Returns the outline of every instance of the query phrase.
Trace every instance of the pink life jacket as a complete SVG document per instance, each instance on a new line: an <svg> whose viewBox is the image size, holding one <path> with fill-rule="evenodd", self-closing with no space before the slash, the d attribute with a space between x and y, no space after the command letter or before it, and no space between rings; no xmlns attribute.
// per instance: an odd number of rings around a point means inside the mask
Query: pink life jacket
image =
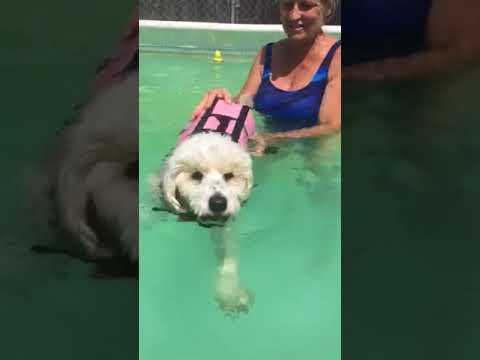
<svg viewBox="0 0 480 360"><path fill-rule="evenodd" d="M178 143L182 142L192 135L203 132L215 132L230 136L233 141L238 143L245 149L247 149L248 139L254 136L256 132L255 121L249 107L238 104L228 104L223 100L216 98L211 107L207 109L204 113L187 124L180 134Z"/></svg>
<svg viewBox="0 0 480 360"><path fill-rule="evenodd" d="M138 8L135 8L127 29L127 30L115 52L110 55L104 62L104 63L100 68L97 73L94 86L96 92L97 91L111 85L122 73L129 66L133 64L138 67L134 62L138 59L139 37L139 22Z"/></svg>

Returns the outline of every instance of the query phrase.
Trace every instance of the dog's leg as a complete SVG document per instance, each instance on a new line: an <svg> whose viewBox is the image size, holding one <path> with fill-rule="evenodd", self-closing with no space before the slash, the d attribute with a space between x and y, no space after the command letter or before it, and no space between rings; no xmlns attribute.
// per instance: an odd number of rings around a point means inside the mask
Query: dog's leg
<svg viewBox="0 0 480 360"><path fill-rule="evenodd" d="M89 178L90 190L91 195L101 222L114 239L118 240L121 250L128 255L129 259L135 264L138 260L139 249L138 234L138 182L126 176L123 172L124 170L123 165L115 163L101 163L94 168Z"/></svg>
<svg viewBox="0 0 480 360"><path fill-rule="evenodd" d="M86 215L87 211L88 189L86 182L87 177L85 174L89 172L89 165L84 167L74 162L71 163L67 162L70 166L66 166L59 171L59 175L57 179L56 195L55 197L57 206L57 210L60 221L64 230L81 244L86 253L86 256L92 259L100 259L112 257L113 253L111 249L99 247L99 241L94 230L88 225Z"/></svg>
<svg viewBox="0 0 480 360"><path fill-rule="evenodd" d="M57 193L57 205L58 213L62 227L66 232L80 243L84 249L88 257L93 259L99 257L107 256L110 254L103 254L98 248L98 240L96 235L92 228L86 223L86 217L85 217L87 201L87 192L83 184L79 184L76 188L77 192L71 191L65 191L65 186L59 186Z"/></svg>
<svg viewBox="0 0 480 360"><path fill-rule="evenodd" d="M229 315L234 315L243 312L248 312L253 302L253 293L242 287L240 282L236 244L230 233L228 226L221 228L213 228L211 233L216 249L220 264L218 270L215 283L215 297L220 307Z"/></svg>
<svg viewBox="0 0 480 360"><path fill-rule="evenodd" d="M245 288L241 287L240 282L238 268L238 264L235 258L230 257L225 259L219 269L216 284L216 299L222 309L230 315L242 312L248 312L253 298L251 293Z"/></svg>

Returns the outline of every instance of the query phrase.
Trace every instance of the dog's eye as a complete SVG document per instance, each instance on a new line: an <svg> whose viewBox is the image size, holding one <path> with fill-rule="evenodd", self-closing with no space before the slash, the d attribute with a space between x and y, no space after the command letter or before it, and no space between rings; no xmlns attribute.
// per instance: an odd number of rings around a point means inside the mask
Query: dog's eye
<svg viewBox="0 0 480 360"><path fill-rule="evenodd" d="M223 176L225 181L228 181L234 177L234 174L231 172L227 173L226 172Z"/></svg>
<svg viewBox="0 0 480 360"><path fill-rule="evenodd" d="M197 171L193 172L191 176L193 180L201 181L203 177L203 175L200 171Z"/></svg>

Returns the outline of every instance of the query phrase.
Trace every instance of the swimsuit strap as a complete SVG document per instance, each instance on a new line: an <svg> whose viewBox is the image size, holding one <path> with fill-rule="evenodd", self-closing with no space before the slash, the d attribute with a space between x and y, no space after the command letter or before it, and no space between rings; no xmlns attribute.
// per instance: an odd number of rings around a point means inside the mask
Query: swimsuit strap
<svg viewBox="0 0 480 360"><path fill-rule="evenodd" d="M327 54L321 64L320 67L324 67L325 66L329 67L330 64L337 49L341 44L341 41L339 40L333 44L329 50Z"/></svg>
<svg viewBox="0 0 480 360"><path fill-rule="evenodd" d="M340 40L339 40L333 44L326 55L314 76L312 80L312 82L316 82L320 81L325 78L328 74L328 70L330 66L330 64L336 51L341 44Z"/></svg>
<svg viewBox="0 0 480 360"><path fill-rule="evenodd" d="M263 68L262 78L265 79L270 77L271 71L272 53L273 43L268 43L265 47L265 56ZM328 68L331 62L336 51L341 45L341 41L339 40L334 43L323 60L317 72L318 73L322 68L326 66Z"/></svg>
<svg viewBox="0 0 480 360"><path fill-rule="evenodd" d="M265 78L269 78L271 71L271 67L272 51L273 43L268 43L265 47L265 56L264 61L262 78L265 79Z"/></svg>
<svg viewBox="0 0 480 360"><path fill-rule="evenodd" d="M321 66L329 66L332 61L333 57L333 56L341 44L341 41L339 40L332 45L332 46L323 60Z"/></svg>

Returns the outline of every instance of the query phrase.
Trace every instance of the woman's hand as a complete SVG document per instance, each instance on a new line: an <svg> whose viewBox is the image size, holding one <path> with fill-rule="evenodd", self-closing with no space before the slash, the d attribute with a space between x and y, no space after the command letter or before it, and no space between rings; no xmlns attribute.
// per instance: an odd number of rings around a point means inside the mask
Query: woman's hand
<svg viewBox="0 0 480 360"><path fill-rule="evenodd" d="M379 73L376 67L375 63L366 63L362 64L358 64L346 67L345 69L342 69L342 80L362 80L375 81L379 81L383 80L383 76Z"/></svg>
<svg viewBox="0 0 480 360"><path fill-rule="evenodd" d="M216 98L222 99L227 103L232 103L232 98L230 94L227 89L223 88L215 88L210 90L206 93L201 101L194 110L192 114L192 120L201 115L200 114L204 111L211 106Z"/></svg>
<svg viewBox="0 0 480 360"><path fill-rule="evenodd" d="M249 151L251 155L256 156L261 156L265 154L265 151L268 146L274 141L273 137L270 136L270 134L257 134L249 140L249 146L250 150Z"/></svg>

